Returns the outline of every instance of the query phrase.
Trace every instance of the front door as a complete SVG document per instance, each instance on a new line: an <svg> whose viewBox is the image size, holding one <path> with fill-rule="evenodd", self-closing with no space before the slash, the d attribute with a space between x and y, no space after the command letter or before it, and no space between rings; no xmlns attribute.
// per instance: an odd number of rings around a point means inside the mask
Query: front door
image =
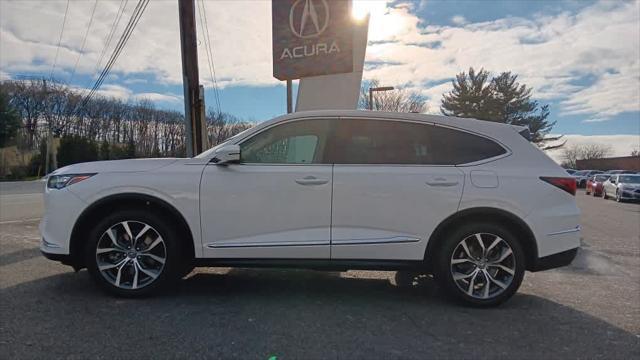
<svg viewBox="0 0 640 360"><path fill-rule="evenodd" d="M332 121L323 119L310 119L277 124L258 133L241 143L241 163L221 166L212 164L206 166L202 177L200 204L201 209L204 253L206 257L221 258L305 258L328 259L330 255L330 238L332 175L332 166L324 163L324 155Z"/></svg>

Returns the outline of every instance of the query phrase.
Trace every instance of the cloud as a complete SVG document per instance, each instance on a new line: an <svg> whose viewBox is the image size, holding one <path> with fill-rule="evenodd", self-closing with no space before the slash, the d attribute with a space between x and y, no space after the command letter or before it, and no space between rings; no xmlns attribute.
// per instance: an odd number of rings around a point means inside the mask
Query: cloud
<svg viewBox="0 0 640 360"><path fill-rule="evenodd" d="M451 18L451 22L454 24L459 26L464 25L468 23L467 19L464 16L460 15L456 15Z"/></svg>
<svg viewBox="0 0 640 360"><path fill-rule="evenodd" d="M376 78L391 85L417 88L430 97L432 108L438 108L442 92L448 88L442 85L443 81L452 79L454 75L471 67L481 67L493 71L512 71L520 75L520 81L534 88L534 97L544 101L554 100L559 102L561 115L583 115L590 118L608 119L622 112L640 110L640 14L640 2L599 2L574 14L566 12L548 16L538 16L532 19L512 17L485 22L468 24L463 27L424 25L410 7L392 8L376 20L379 24L399 22L406 25L378 29L377 41L370 44L367 51L367 61L386 63L393 61L392 65L377 67L365 73L365 78ZM592 79L591 83L581 83L584 78Z"/></svg>
<svg viewBox="0 0 640 360"><path fill-rule="evenodd" d="M181 103L184 97L169 93L144 92L138 93L134 93L130 88L115 84L106 84L96 91L96 95L109 98L114 98L126 101L132 101L149 100L153 102L174 103ZM90 89L75 87L73 89L86 95Z"/></svg>
<svg viewBox="0 0 640 360"><path fill-rule="evenodd" d="M610 147L612 151L610 155L611 157L622 156L629 156L634 149L638 149L640 146L640 135L582 135L568 134L570 135L565 135L563 139L567 141L564 147L565 148L575 145L597 144ZM561 148L545 152L558 163L563 162L563 148Z"/></svg>
<svg viewBox="0 0 640 360"><path fill-rule="evenodd" d="M416 15L416 9L430 5L426 0L414 5L403 2L373 1L366 61L377 65L366 67L365 78L377 78L386 84L418 90L428 98L431 111L438 110L442 93L450 89L450 81L456 74L473 66L495 71L512 71L520 75L520 81L534 88L535 99L558 102L560 115L583 115L589 121L609 119L619 113L640 110L640 2L599 2L575 12L561 12L549 15L537 14L528 18L510 17L484 22L469 23L461 14L452 18L453 26L429 25ZM214 63L219 86L266 86L280 83L272 77L270 1L204 1L213 48ZM49 73L55 54L59 32L66 4L65 0L0 1L0 68L6 74ZM114 82L117 77L125 79L133 74L148 76L161 84L180 84L182 80L180 56L177 1L151 1L107 81ZM68 79L79 52L93 1L72 1L70 5L55 76L64 81ZM100 1L77 72L84 75L95 74L96 65L120 3L116 1ZM206 87L212 86L204 46L202 42L198 48L201 79ZM135 3L130 1L116 32L116 42L131 14Z"/></svg>

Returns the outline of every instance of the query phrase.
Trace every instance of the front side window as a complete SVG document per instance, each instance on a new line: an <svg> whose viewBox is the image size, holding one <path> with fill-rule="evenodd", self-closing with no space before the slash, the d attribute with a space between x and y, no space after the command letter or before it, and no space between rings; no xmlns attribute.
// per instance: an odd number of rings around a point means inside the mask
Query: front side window
<svg viewBox="0 0 640 360"><path fill-rule="evenodd" d="M413 164L436 165L456 165L468 163L490 158L506 153L505 149L491 140L465 132L432 125L398 121L382 120L348 119L339 121L335 135L335 144L330 151L330 157L336 164Z"/></svg>
<svg viewBox="0 0 640 360"><path fill-rule="evenodd" d="M313 120L303 120L286 123L270 128L257 134L240 144L241 150L241 162L246 163L279 164L311 164L324 163L324 154L329 136L332 120L320 119Z"/></svg>

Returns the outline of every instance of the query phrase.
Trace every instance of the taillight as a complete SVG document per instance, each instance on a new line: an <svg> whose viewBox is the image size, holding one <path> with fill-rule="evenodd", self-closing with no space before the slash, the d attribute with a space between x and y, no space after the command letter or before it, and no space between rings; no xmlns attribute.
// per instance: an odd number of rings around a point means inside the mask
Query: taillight
<svg viewBox="0 0 640 360"><path fill-rule="evenodd" d="M577 185L575 179L571 177L540 177L540 179L565 191L575 196L576 192Z"/></svg>

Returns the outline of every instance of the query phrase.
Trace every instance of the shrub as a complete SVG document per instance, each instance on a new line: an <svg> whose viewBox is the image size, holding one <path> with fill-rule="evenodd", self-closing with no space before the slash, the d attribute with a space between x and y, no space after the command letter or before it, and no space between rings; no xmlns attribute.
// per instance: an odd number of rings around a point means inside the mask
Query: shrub
<svg viewBox="0 0 640 360"><path fill-rule="evenodd" d="M57 156L58 163L58 167L61 167L77 163L94 161L98 160L98 147L95 141L75 135L64 136L61 140Z"/></svg>

